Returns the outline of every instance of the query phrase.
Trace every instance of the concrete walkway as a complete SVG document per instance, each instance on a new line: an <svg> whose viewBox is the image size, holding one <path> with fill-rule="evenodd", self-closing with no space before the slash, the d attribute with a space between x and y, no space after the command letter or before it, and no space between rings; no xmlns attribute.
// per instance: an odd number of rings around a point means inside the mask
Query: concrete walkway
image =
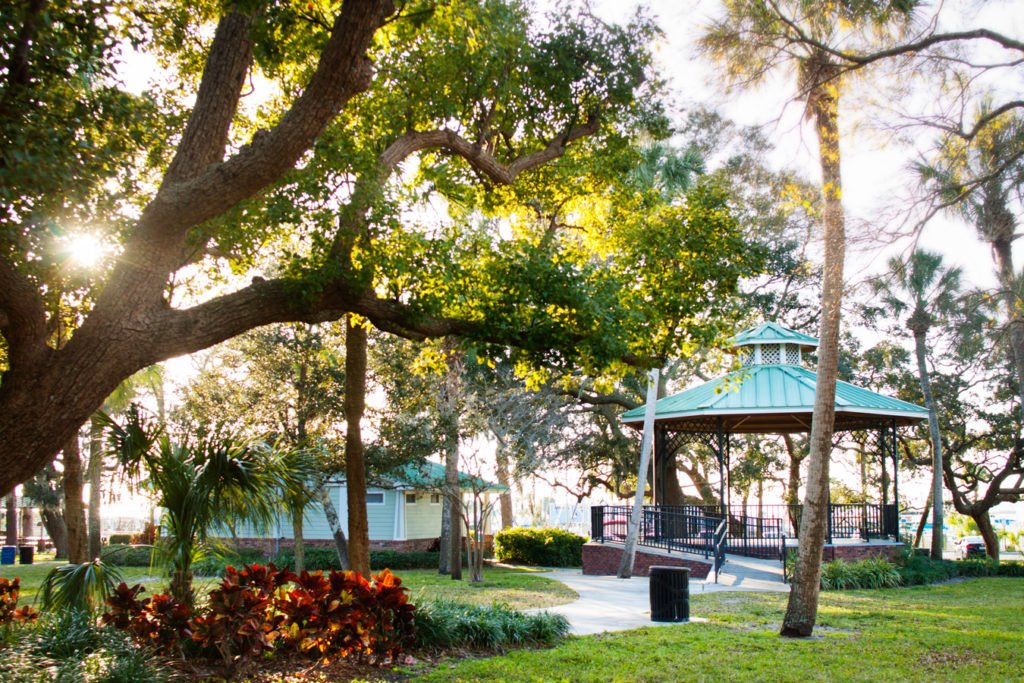
<svg viewBox="0 0 1024 683"><path fill-rule="evenodd" d="M651 621L648 577L621 579L612 576L583 575L581 570L555 569L547 575L574 589L580 596L575 602L546 609L530 610L535 612L546 611L563 615L569 620L573 634L582 635L660 625L684 625ZM713 574L706 580L691 580L690 595L722 591L788 591L788 586L784 584L781 564L777 561L770 561L734 556L730 556L719 575L719 583L715 583ZM705 621L691 611L691 623Z"/></svg>

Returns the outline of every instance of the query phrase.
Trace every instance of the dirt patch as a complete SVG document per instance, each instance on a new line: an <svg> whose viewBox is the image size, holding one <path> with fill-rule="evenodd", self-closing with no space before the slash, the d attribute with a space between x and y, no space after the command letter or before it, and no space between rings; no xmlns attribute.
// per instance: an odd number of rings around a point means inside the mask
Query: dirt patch
<svg viewBox="0 0 1024 683"><path fill-rule="evenodd" d="M967 666L984 666L985 658L970 650L961 649L959 650L938 650L925 652L918 659L919 663L929 668L956 669Z"/></svg>

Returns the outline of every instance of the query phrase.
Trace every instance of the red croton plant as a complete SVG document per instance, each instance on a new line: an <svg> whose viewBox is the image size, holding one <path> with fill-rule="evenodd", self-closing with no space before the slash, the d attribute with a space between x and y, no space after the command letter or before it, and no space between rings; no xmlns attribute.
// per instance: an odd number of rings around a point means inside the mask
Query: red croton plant
<svg viewBox="0 0 1024 683"><path fill-rule="evenodd" d="M149 646L159 653L219 661L227 670L264 653L301 653L323 660L344 657L377 665L395 659L414 636L414 606L408 602L408 589L401 586L401 580L386 570L368 580L354 572L307 573L298 575L270 564L227 568L225 577L211 593L205 606L194 611L163 593L140 601L144 587L121 584L107 601L108 609L102 621L129 632L136 641Z"/></svg>
<svg viewBox="0 0 1024 683"><path fill-rule="evenodd" d="M20 578L10 580L0 577L0 628L5 627L12 623L17 622L31 621L37 618L38 614L29 606L18 607L17 604L20 592Z"/></svg>

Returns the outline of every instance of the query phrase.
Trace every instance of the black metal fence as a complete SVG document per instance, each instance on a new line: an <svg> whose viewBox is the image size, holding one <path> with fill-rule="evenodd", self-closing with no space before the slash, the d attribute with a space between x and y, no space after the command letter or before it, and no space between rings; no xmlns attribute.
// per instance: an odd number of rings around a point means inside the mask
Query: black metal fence
<svg viewBox="0 0 1024 683"><path fill-rule="evenodd" d="M781 559L785 542L781 520L750 517L730 514L724 528L724 538L716 539L716 530L723 521L722 509L718 507L705 509L699 506L644 506L638 532L638 544L670 551L687 551L702 554L705 558L717 555L716 548L724 552L771 559ZM591 536L594 540L619 542L625 540L633 511L632 506L593 506L591 510Z"/></svg>
<svg viewBox="0 0 1024 683"><path fill-rule="evenodd" d="M643 517L639 526L638 544L673 551L687 550L709 557L716 554L714 532L725 516L725 508L721 506L682 505L678 506L657 505L643 507ZM725 552L753 557L780 559L784 556L785 538L797 538L802 510L802 505L773 505L751 506L734 505L728 508L725 544ZM828 525L828 543L838 538L898 538L898 513L896 505L860 504L829 504ZM601 541L621 541L625 539L633 512L633 506L595 506L591 508L591 538Z"/></svg>

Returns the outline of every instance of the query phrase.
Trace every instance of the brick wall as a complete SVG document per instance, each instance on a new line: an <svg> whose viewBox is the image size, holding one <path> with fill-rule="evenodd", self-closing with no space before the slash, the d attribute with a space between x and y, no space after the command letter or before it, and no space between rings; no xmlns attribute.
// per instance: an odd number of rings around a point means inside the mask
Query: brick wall
<svg viewBox="0 0 1024 683"><path fill-rule="evenodd" d="M273 555L278 548L282 550L293 548L294 544L293 539L254 538L250 537L232 540L227 538L217 539L226 545L249 549L260 549L269 557ZM395 541L397 540L370 540L370 550L390 550L402 552L426 551L436 549L438 539L433 538ZM304 548L334 548L334 541L330 539L305 539Z"/></svg>
<svg viewBox="0 0 1024 683"><path fill-rule="evenodd" d="M638 548L635 557L633 575L638 576L648 576L650 566L666 566L687 567L691 569L690 577L696 579L705 579L713 568L711 562L690 559L677 555L658 554L646 552ZM590 542L583 546L583 574L596 575L613 575L617 574L623 550L621 546Z"/></svg>
<svg viewBox="0 0 1024 683"><path fill-rule="evenodd" d="M884 557L891 560L897 559L905 549L905 544L894 544L828 545L823 548L823 560L827 562L838 559L850 562L877 557Z"/></svg>

